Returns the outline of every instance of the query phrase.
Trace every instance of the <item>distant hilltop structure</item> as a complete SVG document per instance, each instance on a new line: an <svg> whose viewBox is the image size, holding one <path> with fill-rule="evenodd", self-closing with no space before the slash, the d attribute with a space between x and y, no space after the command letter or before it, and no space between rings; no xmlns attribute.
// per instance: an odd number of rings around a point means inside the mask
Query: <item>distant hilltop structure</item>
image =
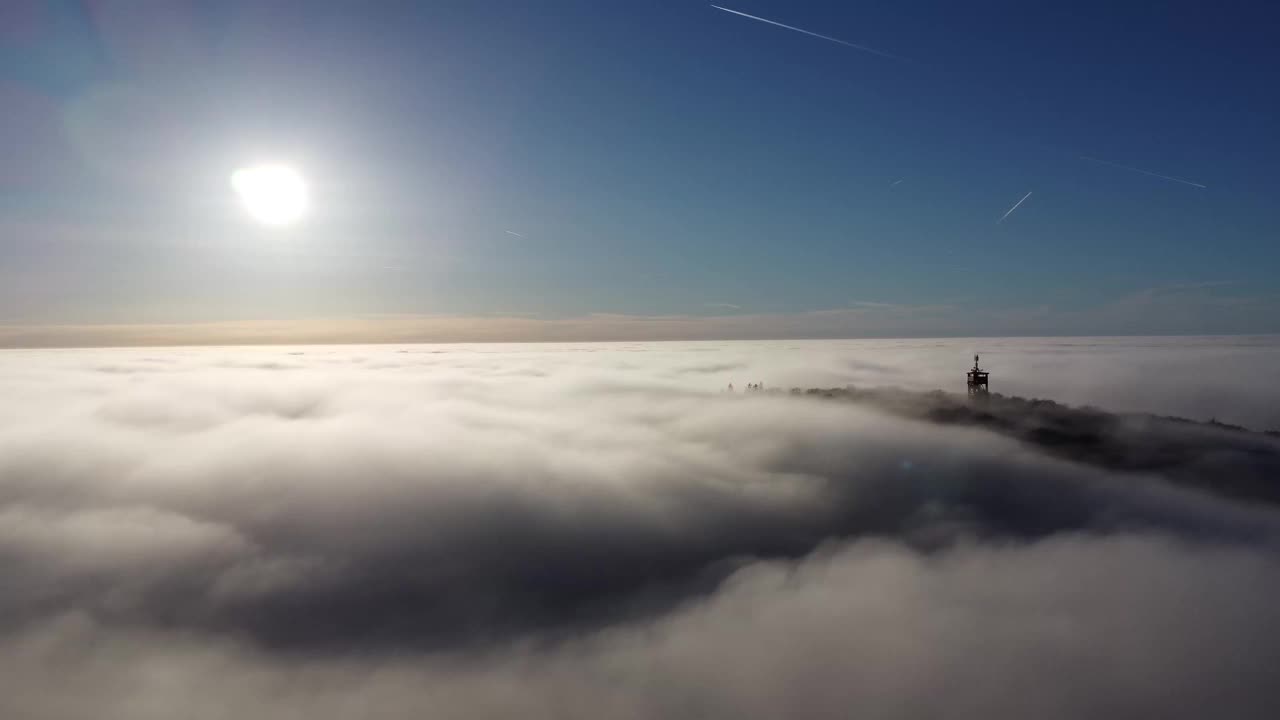
<svg viewBox="0 0 1280 720"><path fill-rule="evenodd" d="M979 367L980 356L975 353L973 367L967 371L967 391L969 398L985 399L989 397L989 372ZM828 397L832 397L840 391L834 390L811 389L806 391L794 386L790 391L790 395L814 395L819 394ZM771 394L783 392L775 389L765 390L764 382L758 383L748 383L745 387L745 393L764 393ZM731 394L735 392L735 386L730 382L722 392ZM845 390L852 392L854 386L846 386Z"/></svg>
<svg viewBox="0 0 1280 720"><path fill-rule="evenodd" d="M968 395L971 397L979 397L986 398L989 394L989 389L988 385L989 373L979 367L979 355L975 354L973 368L968 371L967 376L967 381Z"/></svg>

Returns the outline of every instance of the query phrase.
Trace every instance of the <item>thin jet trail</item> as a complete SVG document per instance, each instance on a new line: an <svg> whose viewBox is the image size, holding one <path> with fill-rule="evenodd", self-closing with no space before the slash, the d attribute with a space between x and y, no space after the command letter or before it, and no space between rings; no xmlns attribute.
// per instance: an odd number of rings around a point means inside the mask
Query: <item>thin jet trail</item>
<svg viewBox="0 0 1280 720"><path fill-rule="evenodd" d="M1184 184L1203 189L1208 187L1205 185L1182 179L1116 163L1088 156L1080 156L1080 159L1131 171L1167 180Z"/></svg>
<svg viewBox="0 0 1280 720"><path fill-rule="evenodd" d="M899 179L891 183L890 186L891 188L896 186L901 183L902 183L905 178L901 179Z"/></svg>
<svg viewBox="0 0 1280 720"><path fill-rule="evenodd" d="M862 51L870 53L890 59L906 62L906 58L901 57L836 38L820 34L771 20L712 4L711 7L726 12L811 36L836 43Z"/></svg>
<svg viewBox="0 0 1280 720"><path fill-rule="evenodd" d="M506 233L517 237L524 238L525 238L525 235L509 230L505 230Z"/></svg>
<svg viewBox="0 0 1280 720"><path fill-rule="evenodd" d="M1010 215L1028 198L1033 194L1030 191L1024 196L1001 217L996 224L1000 224Z"/></svg>

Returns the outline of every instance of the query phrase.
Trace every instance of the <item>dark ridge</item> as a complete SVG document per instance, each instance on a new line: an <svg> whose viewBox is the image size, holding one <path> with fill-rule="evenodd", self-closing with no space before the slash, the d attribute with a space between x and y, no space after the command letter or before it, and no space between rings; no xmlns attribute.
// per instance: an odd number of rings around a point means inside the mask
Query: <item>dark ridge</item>
<svg viewBox="0 0 1280 720"><path fill-rule="evenodd" d="M1159 474L1174 483L1239 500L1280 504L1280 431L1258 432L1212 419L1206 422L1177 417L1148 414L1117 414L1090 407L1072 407L1049 400L994 395L974 400L940 391L916 392L894 388L860 389L852 387L790 391L794 395L813 396L860 404L901 417L944 425L976 427L1015 439L1051 456L1116 471Z"/></svg>

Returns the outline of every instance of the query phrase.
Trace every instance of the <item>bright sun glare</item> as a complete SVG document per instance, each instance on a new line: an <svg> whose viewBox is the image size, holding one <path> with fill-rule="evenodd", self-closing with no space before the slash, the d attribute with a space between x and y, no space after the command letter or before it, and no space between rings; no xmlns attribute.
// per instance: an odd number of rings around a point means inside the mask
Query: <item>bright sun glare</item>
<svg viewBox="0 0 1280 720"><path fill-rule="evenodd" d="M308 194L305 181L295 169L281 165L259 165L239 169L232 174L230 181L232 187L251 216L256 220L267 225L278 226L292 225L301 219L308 207Z"/></svg>

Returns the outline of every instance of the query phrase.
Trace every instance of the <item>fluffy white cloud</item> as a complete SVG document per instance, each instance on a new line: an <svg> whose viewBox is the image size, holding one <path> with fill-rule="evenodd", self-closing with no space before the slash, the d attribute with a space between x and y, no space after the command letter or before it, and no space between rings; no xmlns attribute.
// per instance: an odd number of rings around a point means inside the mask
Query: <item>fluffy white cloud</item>
<svg viewBox="0 0 1280 720"><path fill-rule="evenodd" d="M737 716L890 717L1262 716L1277 697L1266 672L1280 657L1273 599L1280 588L1280 514L1267 505L1241 503L1170 485L1159 475L1124 473L1060 459L986 431L902 419L861 403L719 391L728 381L790 385L895 384L925 387L963 372L966 341L871 343L338 347L17 352L0 355L0 576L0 715L18 717L567 717ZM1273 348L1127 348L1102 342L1080 355L1076 391L1112 395L1146 364L1188 369L1208 354L1259 372ZM1013 380L1062 361L1061 346L1001 341L990 357ZM1173 408L1184 400L1160 394L1168 377L1145 378L1145 391ZM1199 440L1205 455L1239 450L1209 433Z"/></svg>

